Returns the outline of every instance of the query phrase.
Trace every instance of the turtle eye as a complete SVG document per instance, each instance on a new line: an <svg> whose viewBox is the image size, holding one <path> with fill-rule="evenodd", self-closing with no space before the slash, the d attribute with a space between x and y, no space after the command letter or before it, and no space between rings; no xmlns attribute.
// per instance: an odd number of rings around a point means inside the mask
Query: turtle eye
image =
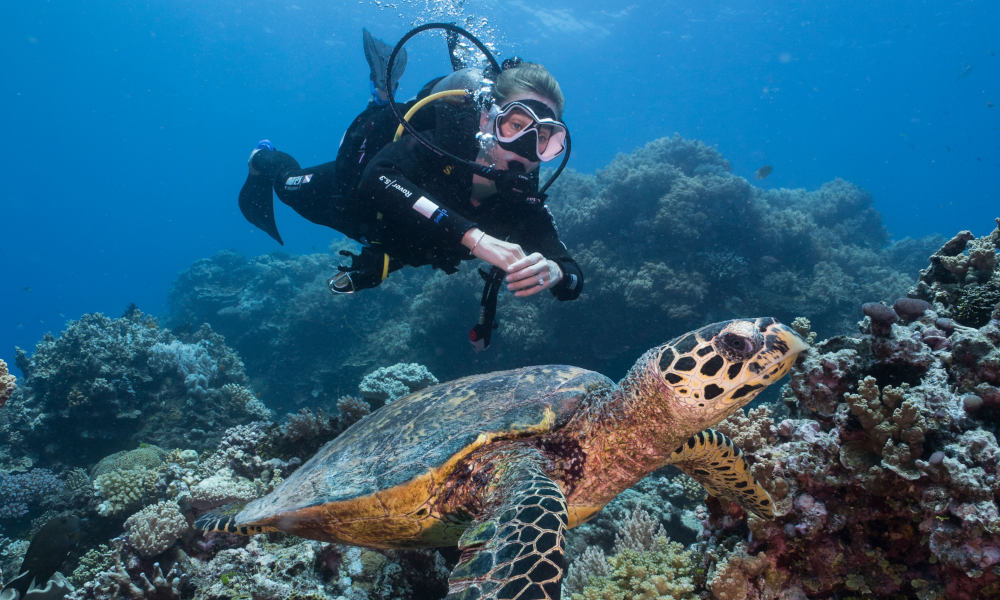
<svg viewBox="0 0 1000 600"><path fill-rule="evenodd" d="M751 337L735 332L728 332L721 335L718 339L719 350L727 359L740 361L745 360L753 355L760 347L760 340L755 337Z"/></svg>

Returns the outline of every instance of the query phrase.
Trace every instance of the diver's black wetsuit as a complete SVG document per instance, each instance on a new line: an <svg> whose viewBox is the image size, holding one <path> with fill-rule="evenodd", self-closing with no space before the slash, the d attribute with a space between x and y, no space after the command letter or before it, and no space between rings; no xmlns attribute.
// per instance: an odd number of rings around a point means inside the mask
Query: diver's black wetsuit
<svg viewBox="0 0 1000 600"><path fill-rule="evenodd" d="M410 135L386 145L398 124L387 107L371 106L354 121L343 141L336 161L303 170L291 156L277 151L266 152L260 165L253 163L260 171L275 173L274 188L279 198L313 223L329 226L392 257L390 271L405 266L430 265L453 274L461 261L474 258L460 242L464 234L475 225L495 237L521 245L526 253L538 252L559 264L565 276L551 291L559 300L573 300L582 292L583 274L559 238L551 215L545 205L496 195L483 199L478 207L471 204L472 172L468 167L438 156ZM478 109L470 104L453 105L440 102L433 110L421 109L416 127L440 146L461 157L472 160L477 154ZM426 217L413 207L422 196L437 205L439 210ZM355 190L350 188L361 167L365 167ZM373 158L367 154L372 147L381 148Z"/></svg>
<svg viewBox="0 0 1000 600"><path fill-rule="evenodd" d="M269 175L268 179L279 199L311 222L336 229L357 240L356 230L360 217L357 211L355 190L365 166L374 155L370 149L379 150L391 141L398 123L388 106L371 103L349 126L342 141L335 161L303 169L293 157L281 151L264 152L254 156L252 163L254 168Z"/></svg>

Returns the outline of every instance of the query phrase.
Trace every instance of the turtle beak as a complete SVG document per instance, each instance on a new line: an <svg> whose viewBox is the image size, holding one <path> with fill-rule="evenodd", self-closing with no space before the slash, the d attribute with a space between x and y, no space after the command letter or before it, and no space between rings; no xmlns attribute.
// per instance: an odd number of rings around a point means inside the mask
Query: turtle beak
<svg viewBox="0 0 1000 600"><path fill-rule="evenodd" d="M788 326L776 321L764 331L764 346L760 352L757 361L761 366L761 372L760 382L768 386L786 375L802 353L810 347L799 334Z"/></svg>
<svg viewBox="0 0 1000 600"><path fill-rule="evenodd" d="M774 319L756 319L756 323L763 336L761 347L756 354L747 360L731 365L731 377L725 402L733 407L744 406L756 397L763 389L779 380L788 373L799 357L809 346L796 331Z"/></svg>

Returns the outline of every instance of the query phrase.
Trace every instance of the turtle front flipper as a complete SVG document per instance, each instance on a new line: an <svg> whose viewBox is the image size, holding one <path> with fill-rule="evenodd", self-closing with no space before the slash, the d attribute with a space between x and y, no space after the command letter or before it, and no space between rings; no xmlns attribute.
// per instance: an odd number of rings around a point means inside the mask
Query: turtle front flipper
<svg viewBox="0 0 1000 600"><path fill-rule="evenodd" d="M496 469L484 493L482 513L461 536L458 544L462 555L449 580L449 593L445 600L508 600L519 599L560 600L562 579L565 571L564 545L568 519L567 505L562 489L542 470L538 452L523 450L509 450L493 454L490 458Z"/></svg>
<svg viewBox="0 0 1000 600"><path fill-rule="evenodd" d="M245 536L249 536L258 534L276 532L280 530L272 526L264 526L253 524L237 525L235 515L226 515L214 512L210 512L203 515L196 520L194 524L195 529L201 530L206 533L215 532L219 532Z"/></svg>
<svg viewBox="0 0 1000 600"><path fill-rule="evenodd" d="M749 471L749 467L741 450L726 435L711 429L707 429L694 435L684 444L672 453L668 463L678 468L695 479L708 490L711 495L726 498L737 503L745 510L763 518L773 518L773 502L769 494Z"/></svg>

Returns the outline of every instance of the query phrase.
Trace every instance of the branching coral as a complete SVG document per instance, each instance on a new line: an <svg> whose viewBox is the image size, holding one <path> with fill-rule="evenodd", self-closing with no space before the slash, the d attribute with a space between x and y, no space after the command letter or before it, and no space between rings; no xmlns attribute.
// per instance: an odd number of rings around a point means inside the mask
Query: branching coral
<svg viewBox="0 0 1000 600"><path fill-rule="evenodd" d="M607 560L611 569L607 575L591 577L581 593L573 593L572 600L692 600L696 598L694 553L685 551L679 543L669 541L666 537L660 536L653 543L653 547L647 550L623 549Z"/></svg>
<svg viewBox="0 0 1000 600"><path fill-rule="evenodd" d="M166 572L159 562L149 563L130 553L123 537L113 539L110 546L103 545L100 552L89 551L81 561L80 567L74 571L72 578L77 585L76 589L66 596L66 600L102 600L110 598L119 598L133 600L177 600L190 597L194 588L190 580L189 570L196 567L182 552Z"/></svg>
<svg viewBox="0 0 1000 600"><path fill-rule="evenodd" d="M39 503L60 492L65 484L51 471L43 468L36 468L24 473L0 473L0 519L14 519L22 517L28 514L30 505Z"/></svg>
<svg viewBox="0 0 1000 600"><path fill-rule="evenodd" d="M116 515L139 508L157 496L159 476L158 471L145 468L137 468L128 470L114 469L96 477L93 482L95 492L101 500L97 508L98 513L104 516Z"/></svg>

